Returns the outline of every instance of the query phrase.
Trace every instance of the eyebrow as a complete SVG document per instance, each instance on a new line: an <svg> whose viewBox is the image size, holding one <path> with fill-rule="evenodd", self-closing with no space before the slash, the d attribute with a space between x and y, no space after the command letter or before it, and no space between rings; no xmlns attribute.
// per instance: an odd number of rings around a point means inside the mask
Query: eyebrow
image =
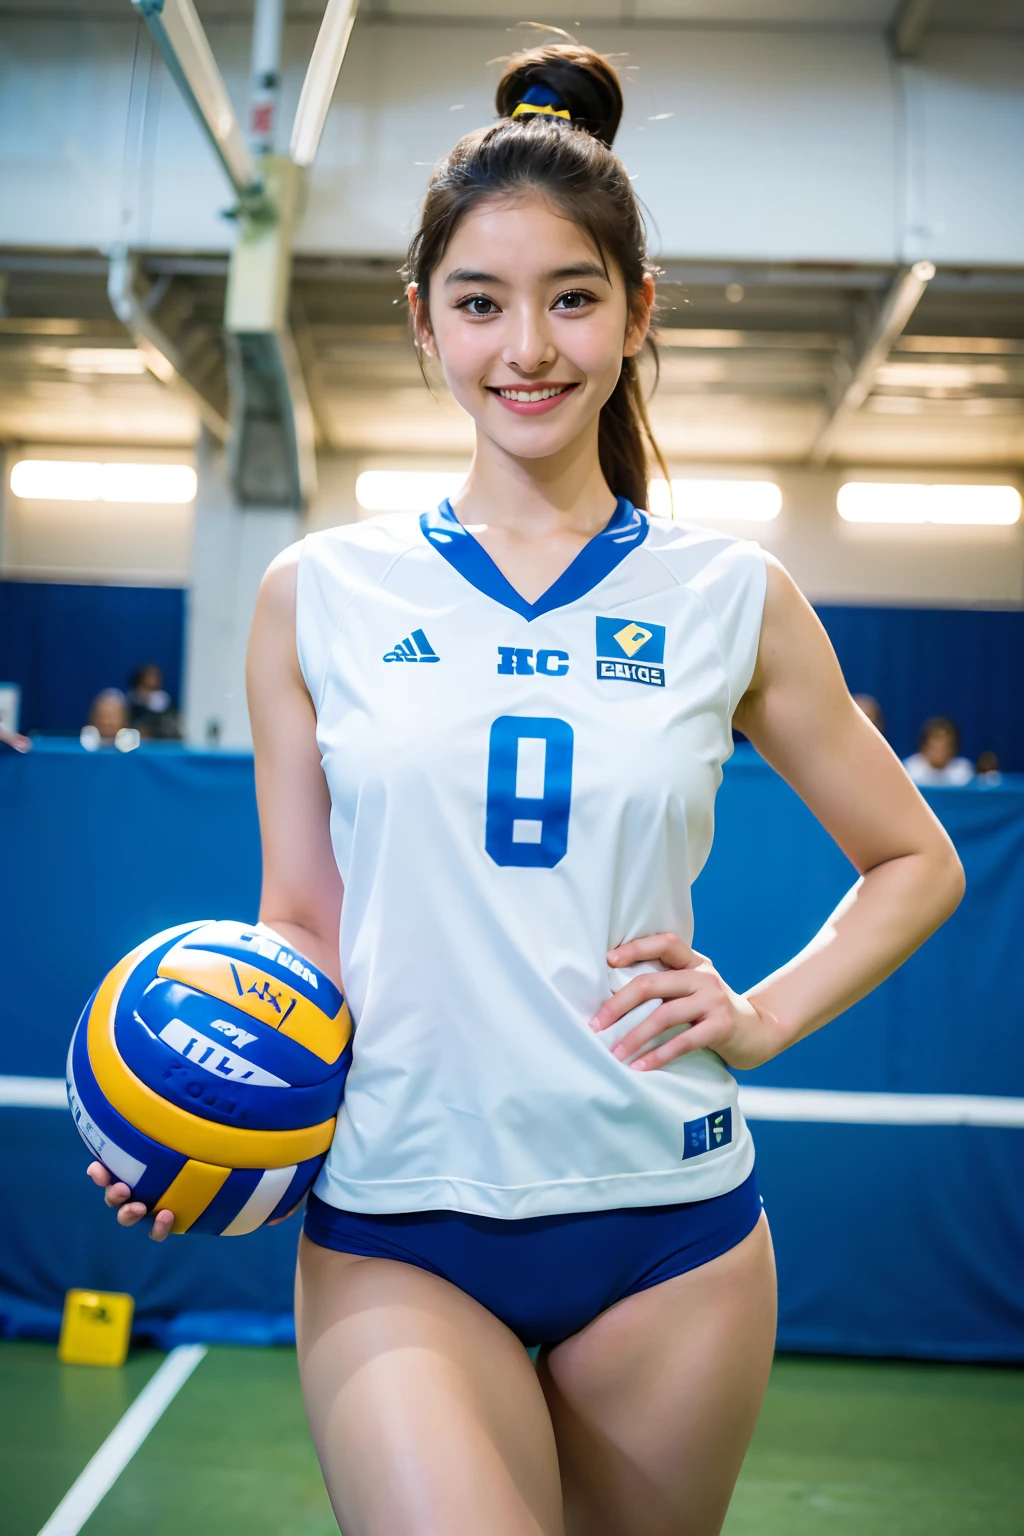
<svg viewBox="0 0 1024 1536"><path fill-rule="evenodd" d="M607 280L608 274L603 266L594 262L583 262L573 266L557 269L547 274L548 278L557 281L579 278L599 278Z"/></svg>
<svg viewBox="0 0 1024 1536"><path fill-rule="evenodd" d="M494 274L481 271L476 271L468 269L456 269L445 278L445 286L469 283L486 283L503 285L504 280Z"/></svg>
<svg viewBox="0 0 1024 1536"><path fill-rule="evenodd" d="M592 262L584 262L578 264L549 271L545 276L546 281L560 281L587 278L597 278L608 281L608 274L599 264ZM488 272L466 269L456 269L445 278L445 287L470 283L485 283L493 285L507 286L507 280Z"/></svg>

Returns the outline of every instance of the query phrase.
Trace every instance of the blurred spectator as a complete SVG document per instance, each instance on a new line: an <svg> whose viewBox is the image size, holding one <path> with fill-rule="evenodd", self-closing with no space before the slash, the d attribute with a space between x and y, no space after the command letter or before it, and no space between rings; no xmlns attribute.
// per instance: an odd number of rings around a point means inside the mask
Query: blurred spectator
<svg viewBox="0 0 1024 1536"><path fill-rule="evenodd" d="M946 717L933 717L925 721L920 731L918 752L907 758L903 764L915 784L930 786L957 786L969 783L974 778L974 768L968 759L959 755L959 732L957 726Z"/></svg>
<svg viewBox="0 0 1024 1536"><path fill-rule="evenodd" d="M885 718L878 700L870 694L857 694L853 696L854 701L881 735L885 736Z"/></svg>
<svg viewBox="0 0 1024 1536"><path fill-rule="evenodd" d="M0 745L8 746L21 753L25 753L31 749L32 743L29 737L19 733L10 731L0 724Z"/></svg>
<svg viewBox="0 0 1024 1536"><path fill-rule="evenodd" d="M128 697L131 725L137 729L143 738L180 739L180 721L169 694L165 689L161 668L154 662L138 667L130 679Z"/></svg>
<svg viewBox="0 0 1024 1536"><path fill-rule="evenodd" d="M113 742L118 732L129 724L127 700L123 692L115 687L102 690L94 699L90 711L88 723L98 734L100 741L108 744Z"/></svg>
<svg viewBox="0 0 1024 1536"><path fill-rule="evenodd" d="M979 781L987 785L995 786L1002 782L1002 776L999 770L999 761L997 756L992 750L980 753L975 766L976 775Z"/></svg>

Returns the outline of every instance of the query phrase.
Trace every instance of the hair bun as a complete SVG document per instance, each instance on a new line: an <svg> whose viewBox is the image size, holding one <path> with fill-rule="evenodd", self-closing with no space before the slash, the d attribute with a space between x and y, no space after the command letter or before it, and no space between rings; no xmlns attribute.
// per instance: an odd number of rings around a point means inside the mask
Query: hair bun
<svg viewBox="0 0 1024 1536"><path fill-rule="evenodd" d="M546 104L533 107L534 111L557 116L566 111L572 123L610 147L620 122L623 108L623 97L617 73L604 57L584 45L551 43L514 55L509 61L496 91L496 107L501 116L510 118L528 95L545 99Z"/></svg>

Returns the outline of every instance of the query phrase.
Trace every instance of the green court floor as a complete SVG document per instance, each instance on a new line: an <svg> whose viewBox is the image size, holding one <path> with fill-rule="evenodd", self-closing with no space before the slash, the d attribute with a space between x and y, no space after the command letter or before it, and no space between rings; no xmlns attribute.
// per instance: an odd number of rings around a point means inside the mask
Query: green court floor
<svg viewBox="0 0 1024 1536"><path fill-rule="evenodd" d="M959 1536L1021 1536L1024 1531L1024 1370L791 1358L777 1360L765 1408L726 1525L727 1536ZM307 1431L292 1350L211 1349L83 1529L86 1536L231 1536L337 1536ZM160 1363L158 1353L139 1352L122 1371L58 1365L51 1345L0 1343L0 1533L4 1536L35 1536L81 1470Z"/></svg>

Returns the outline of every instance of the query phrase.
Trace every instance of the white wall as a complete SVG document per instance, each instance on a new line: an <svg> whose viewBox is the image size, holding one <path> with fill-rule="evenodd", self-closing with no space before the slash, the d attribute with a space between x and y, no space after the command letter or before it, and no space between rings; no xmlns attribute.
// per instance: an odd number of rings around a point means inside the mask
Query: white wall
<svg viewBox="0 0 1024 1536"><path fill-rule="evenodd" d="M663 257L890 262L909 254L977 264L1020 263L1024 257L1024 199L1020 195L1020 147L1024 137L1024 39L934 38L913 65L895 66L880 35L842 30L773 31L594 27L580 33L602 50L628 54L627 112L618 145L650 212L654 247ZM220 217L229 191L171 81L165 76L150 102L150 154L123 156L134 28L130 22L5 20L0 23L0 245L104 248L118 238L166 249L223 250L231 244L233 227ZM311 183L297 244L300 251L397 256L405 244L431 163L465 130L489 120L496 69L486 64L515 45L504 26L378 25L359 20ZM245 25L219 24L209 33L237 104L244 99L249 40ZM315 30L305 23L287 28L284 124L289 123Z"/></svg>
<svg viewBox="0 0 1024 1536"><path fill-rule="evenodd" d="M240 559L241 540L256 551L248 564L266 564L281 544L302 531L348 522L362 515L355 498L355 478L364 467L461 468L468 461L452 458L321 454L318 460L319 492L304 524L274 522L276 514L231 511L221 472L216 452L207 465L199 458L201 483L197 506L207 508L201 535L194 538L195 508L99 508L18 501L7 491L0 576L48 580L101 580L128 584L189 585L196 573L198 560L222 586ZM813 601L935 605L1024 602L1024 523L1007 528L873 527L845 524L836 512L836 494L843 479L858 478L857 470L818 470L768 464L743 466L744 477L775 479L783 491L783 510L775 523L732 527L731 531L757 539L783 561ZM678 472L692 478L737 473L736 467L685 463ZM1013 480L1013 475L927 472L922 478ZM913 479L913 472L885 470L881 477ZM216 589L204 586L204 601L217 605Z"/></svg>
<svg viewBox="0 0 1024 1536"><path fill-rule="evenodd" d="M318 457L319 492L304 524L276 524L273 513L231 511L218 454L198 459L201 483L196 506L207 509L199 536L196 507L116 507L20 501L6 491L0 576L39 581L103 581L131 585L189 585L202 563L222 585L238 562L243 534L264 565L294 534L362 517L356 497L356 475L366 468L463 468L466 459L320 453ZM858 470L810 470L789 464L702 465L686 462L678 472L693 479L738 473L748 479L775 479L783 492L783 509L775 522L731 528L777 554L812 601L938 605L1024 602L1024 523L1007 528L869 527L842 522L834 504L843 479L858 479ZM920 479L1008 479L1024 489L1024 481L1010 474L928 471ZM916 473L886 469L873 478L914 479ZM71 458L82 450L37 450ZM204 588L207 598L216 607L216 590ZM135 458L151 456L137 448Z"/></svg>
<svg viewBox="0 0 1024 1536"><path fill-rule="evenodd" d="M21 458L52 458L93 462L105 460L194 463L192 452L155 449L25 444L8 449L0 492L0 576L43 581L71 581L129 585L186 585L191 573L194 517L193 505L148 505L30 500L17 497L9 489L10 471Z"/></svg>
<svg viewBox="0 0 1024 1536"><path fill-rule="evenodd" d="M814 602L937 606L1024 602L1024 526L977 528L926 526L888 527L843 523L836 510L836 495L843 480L860 478L856 469L815 471L785 466L771 475L783 490L783 509L775 522L746 530L784 563L807 596ZM1013 481L1013 476L944 475L931 470L920 479ZM913 479L913 473L897 474L887 471L864 474L866 478Z"/></svg>

